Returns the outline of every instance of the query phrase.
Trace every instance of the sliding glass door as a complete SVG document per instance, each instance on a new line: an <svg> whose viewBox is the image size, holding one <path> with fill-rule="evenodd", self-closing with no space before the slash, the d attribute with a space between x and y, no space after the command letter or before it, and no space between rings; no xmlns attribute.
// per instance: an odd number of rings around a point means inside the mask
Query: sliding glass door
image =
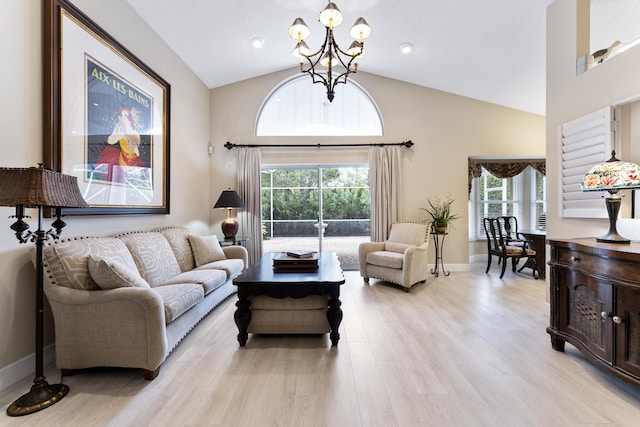
<svg viewBox="0 0 640 427"><path fill-rule="evenodd" d="M276 252L298 249L337 252L344 268L357 268L357 250L359 243L369 239L370 231L370 215L368 177L368 167L363 165L347 166L291 166L263 166L262 181L263 252Z"/></svg>

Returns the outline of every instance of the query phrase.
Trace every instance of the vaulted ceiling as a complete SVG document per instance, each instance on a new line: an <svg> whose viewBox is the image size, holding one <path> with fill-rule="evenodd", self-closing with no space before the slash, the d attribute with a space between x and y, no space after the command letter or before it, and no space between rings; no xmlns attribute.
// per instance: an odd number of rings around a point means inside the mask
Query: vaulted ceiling
<svg viewBox="0 0 640 427"><path fill-rule="evenodd" d="M366 53L359 62L359 70L537 114L545 114L546 7L555 0L337 0L336 4L344 15L344 23L335 30L337 43L347 48L351 41L348 32L354 21L362 15L374 30L365 45ZM307 41L312 50L318 49L324 38L324 28L318 20L319 13L328 3L322 0L245 0L239 1L205 0L127 0L141 16L199 77L210 89L272 72L291 68L293 74L299 63L291 53L295 44L288 34L288 28L296 17L303 18L312 31ZM621 20L611 20L598 13L603 23L596 29L604 33L611 25L621 27ZM595 3L627 3L631 8L638 9L640 3L636 0L591 0ZM605 47L611 43L604 34L598 42L592 34L592 46ZM400 52L401 43L412 43L413 51L408 55ZM251 40L258 37L265 41L261 49L253 48Z"/></svg>

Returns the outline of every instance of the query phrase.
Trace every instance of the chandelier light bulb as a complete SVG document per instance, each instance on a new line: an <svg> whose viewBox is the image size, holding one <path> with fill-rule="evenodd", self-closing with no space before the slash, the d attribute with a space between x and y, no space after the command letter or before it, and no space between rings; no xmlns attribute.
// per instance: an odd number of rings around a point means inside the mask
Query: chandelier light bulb
<svg viewBox="0 0 640 427"><path fill-rule="evenodd" d="M312 53L306 42L302 41L294 48L293 53L293 55L298 58L302 59L302 58L310 56Z"/></svg>
<svg viewBox="0 0 640 427"><path fill-rule="evenodd" d="M362 56L364 55L364 51L362 43L358 41L357 41L352 42L352 43L347 51L347 53L351 56L355 57L356 56Z"/></svg>
<svg viewBox="0 0 640 427"><path fill-rule="evenodd" d="M324 10L320 14L320 20L323 25L328 28L334 28L338 26L342 23L343 18L342 14L338 8L334 3L330 2Z"/></svg>
<svg viewBox="0 0 640 427"><path fill-rule="evenodd" d="M291 37L297 41L304 40L309 36L311 31L302 18L296 18L292 24L289 29L289 33L290 37Z"/></svg>
<svg viewBox="0 0 640 427"><path fill-rule="evenodd" d="M370 36L372 31L366 20L360 16L356 21L350 30L350 36L356 40L362 41Z"/></svg>
<svg viewBox="0 0 640 427"><path fill-rule="evenodd" d="M337 65L338 61L333 55L331 52L326 52L324 56L321 58L320 63L323 66L329 68L334 66Z"/></svg>

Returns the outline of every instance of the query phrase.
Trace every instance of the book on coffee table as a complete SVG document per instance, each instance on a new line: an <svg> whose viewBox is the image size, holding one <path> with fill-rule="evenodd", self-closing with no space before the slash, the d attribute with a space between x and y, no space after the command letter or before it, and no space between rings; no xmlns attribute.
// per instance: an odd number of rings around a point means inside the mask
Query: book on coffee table
<svg viewBox="0 0 640 427"><path fill-rule="evenodd" d="M277 271L302 271L317 270L319 257L317 252L313 252L310 256L302 258L291 256L286 252L282 252L275 256L273 260L273 268Z"/></svg>
<svg viewBox="0 0 640 427"><path fill-rule="evenodd" d="M298 258L310 258L312 257L314 253L313 251L301 250L294 250L286 252L287 256Z"/></svg>

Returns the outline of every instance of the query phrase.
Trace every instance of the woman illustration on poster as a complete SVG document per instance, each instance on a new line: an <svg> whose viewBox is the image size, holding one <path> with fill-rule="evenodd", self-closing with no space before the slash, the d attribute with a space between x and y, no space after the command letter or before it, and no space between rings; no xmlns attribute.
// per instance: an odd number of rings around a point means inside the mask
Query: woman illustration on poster
<svg viewBox="0 0 640 427"><path fill-rule="evenodd" d="M87 121L87 142L86 150L87 180L115 184L119 187L135 188L135 192L127 193L127 197L138 196L152 188L151 173L152 162L151 151L152 136L150 132L152 125L152 110L153 100L144 92L126 80L91 59L87 57L87 97L86 101ZM116 189L112 187L110 194Z"/></svg>
<svg viewBox="0 0 640 427"><path fill-rule="evenodd" d="M112 132L107 139L107 144L101 152L97 163L108 167L106 180L111 181L121 181L118 179L114 179L114 171L119 169L118 167L147 167L140 157L139 147L141 140L140 135L137 130L139 122L138 111L134 108L120 107L116 121Z"/></svg>

